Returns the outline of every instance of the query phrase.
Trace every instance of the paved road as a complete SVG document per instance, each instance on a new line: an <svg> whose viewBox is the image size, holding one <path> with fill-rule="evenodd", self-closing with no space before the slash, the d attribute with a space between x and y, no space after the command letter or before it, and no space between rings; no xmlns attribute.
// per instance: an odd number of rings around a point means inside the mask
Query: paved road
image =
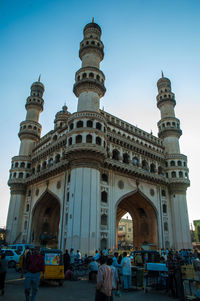
<svg viewBox="0 0 200 301"><path fill-rule="evenodd" d="M94 301L95 289L95 285L83 279L78 281L66 281L62 287L55 285L48 285L40 287L38 292L37 301L82 301L89 300ZM19 274L18 274L13 271L9 271L7 276L7 280L5 292L5 296L1 297L0 295L0 301L25 301L24 290L23 284L24 280L19 278ZM162 292L154 292L152 291L146 294L142 291L136 291L132 292L127 293L123 292L121 297L115 297L114 300L125 301L167 301L174 300L167 296Z"/></svg>

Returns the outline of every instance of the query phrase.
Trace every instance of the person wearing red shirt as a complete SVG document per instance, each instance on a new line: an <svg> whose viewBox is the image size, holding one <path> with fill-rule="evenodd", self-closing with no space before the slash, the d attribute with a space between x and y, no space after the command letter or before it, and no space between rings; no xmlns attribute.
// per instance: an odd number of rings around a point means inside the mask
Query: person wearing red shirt
<svg viewBox="0 0 200 301"><path fill-rule="evenodd" d="M26 301L35 301L40 281L40 274L42 271L44 276L45 267L44 256L40 255L39 250L39 248L35 248L33 252L33 254L29 255L27 259L26 266L25 283L24 281L25 289L25 293ZM31 295L31 300L30 297L30 293Z"/></svg>

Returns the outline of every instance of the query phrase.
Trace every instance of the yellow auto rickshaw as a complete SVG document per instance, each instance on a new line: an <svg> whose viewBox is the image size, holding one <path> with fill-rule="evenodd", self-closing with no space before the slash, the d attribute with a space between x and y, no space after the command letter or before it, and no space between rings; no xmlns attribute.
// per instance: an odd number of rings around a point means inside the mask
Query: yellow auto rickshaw
<svg viewBox="0 0 200 301"><path fill-rule="evenodd" d="M41 249L40 252L40 254L44 256L45 264L45 270L44 275L44 277L42 272L41 274L41 282L46 281L54 281L58 282L59 286L62 286L65 278L64 272L63 255L61 250L57 249Z"/></svg>

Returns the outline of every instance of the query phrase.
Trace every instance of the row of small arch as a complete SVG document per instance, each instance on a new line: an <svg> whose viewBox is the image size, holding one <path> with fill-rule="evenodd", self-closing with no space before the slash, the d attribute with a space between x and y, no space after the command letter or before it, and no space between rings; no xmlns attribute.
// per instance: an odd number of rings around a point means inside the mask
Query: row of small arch
<svg viewBox="0 0 200 301"><path fill-rule="evenodd" d="M29 168L27 169L31 168L31 163L19 162L13 162L11 167L14 168Z"/></svg>
<svg viewBox="0 0 200 301"><path fill-rule="evenodd" d="M95 74L92 72L88 73L84 72L81 77L81 75L79 75L77 76L77 80L79 81L83 79L94 79L102 83L104 83L104 79L99 76L99 74Z"/></svg>
<svg viewBox="0 0 200 301"><path fill-rule="evenodd" d="M93 40L91 41L87 40L81 43L81 47L92 45L95 46L102 47L101 43L99 42L97 42ZM90 38L93 38L91 35Z"/></svg>
<svg viewBox="0 0 200 301"><path fill-rule="evenodd" d="M143 169L152 173L156 173L156 165L153 163L149 164L146 160L142 160L141 165L142 169ZM119 151L114 149L112 153L112 159L115 160L119 161L120 159L120 155ZM128 164L130 163L130 156L126 153L125 152L122 156L122 162ZM133 157L132 160L132 164L135 166L139 167L139 161L137 157ZM158 174L163 174L163 169L160 165L158 168Z"/></svg>
<svg viewBox="0 0 200 301"><path fill-rule="evenodd" d="M102 123L96 122L96 126L95 123L95 122L91 120L87 120L85 123L83 120L78 120L80 121L70 123L69 125L69 129L72 130L76 128L83 128L85 125L85 127L98 129L98 130L106 132L106 128L101 124Z"/></svg>
<svg viewBox="0 0 200 301"><path fill-rule="evenodd" d="M15 172L11 174L10 173L10 178L14 178L13 179L17 178L20 179L27 178L31 175L29 173L21 172Z"/></svg>
<svg viewBox="0 0 200 301"><path fill-rule="evenodd" d="M83 140L83 139L82 135L76 135L75 138L75 144L81 143L89 143L93 143L93 136L90 134L89 133L86 137L85 142ZM97 145L98 145L102 146L102 139L98 136L96 136L95 143ZM68 140L68 146L69 146L73 144L73 140L71 136ZM105 140L103 145L105 147L106 145Z"/></svg>
<svg viewBox="0 0 200 301"><path fill-rule="evenodd" d="M58 153L55 157L55 159L51 158L47 161L44 161L35 168L35 166L32 170L32 173L35 174L35 172L41 172L39 171L44 170L49 167L53 166L54 162L55 164L60 162L61 158L61 155L59 154Z"/></svg>
<svg viewBox="0 0 200 301"><path fill-rule="evenodd" d="M170 173L166 173L166 177L169 178L169 177L174 178L183 178L188 179L188 173L187 172L177 171L173 171Z"/></svg>
<svg viewBox="0 0 200 301"><path fill-rule="evenodd" d="M108 114L102 111L102 112L106 117L108 120L114 123L116 123L116 124L124 129L137 133L152 140L152 141L156 141L157 143L162 144L162 141L155 137L151 134L149 134L133 126L128 124L123 121L122 121L119 119L115 118Z"/></svg>
<svg viewBox="0 0 200 301"><path fill-rule="evenodd" d="M27 99L27 103L35 102L40 103L42 103L42 100L40 99L30 98L30 97Z"/></svg>
<svg viewBox="0 0 200 301"><path fill-rule="evenodd" d="M151 144L148 145L147 143L143 143L143 141L139 141L139 140L134 138L133 136L132 138L129 136L124 135L126 134L122 134L122 137L126 137L124 138L129 139L137 143L139 143L144 146L157 151L159 151L161 150L157 148L157 149L153 146L149 145ZM113 128L112 133L117 133L119 135L121 135L121 132L117 131L119 132L116 132L115 128L114 130ZM108 126L108 130L112 131L111 130ZM115 139L114 137L113 140Z"/></svg>
<svg viewBox="0 0 200 301"><path fill-rule="evenodd" d="M28 126L26 125L21 126L20 129L21 130L23 130L27 128L28 129L34 130L40 132L41 129L36 127L37 126L33 126L29 124Z"/></svg>
<svg viewBox="0 0 200 301"><path fill-rule="evenodd" d="M184 160L183 162L179 160L178 161L170 160L172 161L168 162L165 163L166 167L170 166L175 167L173 166L177 166L181 167L182 166L187 167L187 164Z"/></svg>
<svg viewBox="0 0 200 301"><path fill-rule="evenodd" d="M169 127L175 127L180 128L180 127L179 123L172 122L168 122L166 123L162 123L162 126L159 126L160 131L162 128Z"/></svg>
<svg viewBox="0 0 200 301"><path fill-rule="evenodd" d="M170 97L172 96L169 94L168 95L166 94L162 97L163 96L159 96L159 98L160 100L164 98L170 98L168 99L172 98L173 100L174 96Z"/></svg>

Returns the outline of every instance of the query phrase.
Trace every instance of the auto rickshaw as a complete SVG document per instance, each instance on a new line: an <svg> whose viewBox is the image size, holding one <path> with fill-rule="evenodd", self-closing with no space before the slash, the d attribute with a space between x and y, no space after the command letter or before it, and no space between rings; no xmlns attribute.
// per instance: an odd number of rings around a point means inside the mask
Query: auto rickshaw
<svg viewBox="0 0 200 301"><path fill-rule="evenodd" d="M40 254L44 256L45 264L45 271L44 276L43 278L43 273L41 273L41 283L44 281L54 281L58 282L59 286L62 286L64 281L65 276L64 274L64 270L63 255L61 250L57 249L41 249L40 252Z"/></svg>

